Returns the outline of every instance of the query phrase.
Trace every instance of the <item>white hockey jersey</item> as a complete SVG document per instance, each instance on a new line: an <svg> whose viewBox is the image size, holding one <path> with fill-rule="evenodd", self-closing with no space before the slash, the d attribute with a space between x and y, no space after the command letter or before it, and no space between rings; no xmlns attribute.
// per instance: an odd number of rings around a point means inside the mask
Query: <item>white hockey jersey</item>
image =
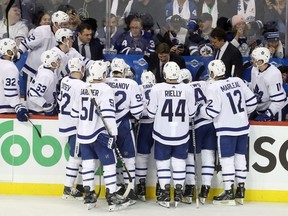
<svg viewBox="0 0 288 216"><path fill-rule="evenodd" d="M56 86L58 82L58 78L56 73L49 69L45 68L44 68L42 64L39 68L37 73L30 85L30 86L27 99L27 106L29 110L32 110L36 112L43 112L43 110L42 106L46 103L54 103L55 99L53 93L56 92Z"/></svg>
<svg viewBox="0 0 288 216"><path fill-rule="evenodd" d="M154 118L154 123L153 138L157 141L163 144L170 145L180 145L186 143L189 139L190 135L189 130L189 120L194 116L197 109L195 102L195 98L194 93L189 85L183 83L177 84L159 83L152 87L150 95L150 99L148 107L148 114L150 118Z"/></svg>
<svg viewBox="0 0 288 216"><path fill-rule="evenodd" d="M82 144L88 144L93 143L101 132L107 133L104 125L102 120L99 115L93 103L90 99L88 91L86 87L88 84L90 88L103 117L105 122L108 127L109 133L110 135L114 136L118 135L116 122L115 115L115 108L114 95L113 91L109 86L104 83L96 83L90 84L83 83L83 85L78 87L82 90L80 90L80 95L77 100L74 101L71 114L72 118L77 118L77 141Z"/></svg>
<svg viewBox="0 0 288 216"><path fill-rule="evenodd" d="M18 21L13 25L9 26L9 38L10 38L16 41L17 39L21 39L21 40L27 37L28 35L28 28L24 21ZM6 38L7 36L7 26L4 22L4 20L3 18L0 22L0 38Z"/></svg>
<svg viewBox="0 0 288 216"><path fill-rule="evenodd" d="M62 79L60 86L60 95L58 96L59 110L60 111L58 115L59 128L59 132L61 136L69 136L75 134L76 134L77 130L76 129L76 125L77 121L74 120L76 119L71 117L72 106L74 101L77 100L80 96L80 92L81 88L78 88L84 84L84 82L78 79L68 76L67 76Z"/></svg>
<svg viewBox="0 0 288 216"><path fill-rule="evenodd" d="M193 89L194 91L196 104L203 104L203 105L207 103L206 94L206 88L207 82L203 81L194 81L190 83L190 85ZM195 129L207 124L211 123L213 121L210 119L206 119L199 116L195 116L194 121L195 119Z"/></svg>
<svg viewBox="0 0 288 216"><path fill-rule="evenodd" d="M150 83L146 84L143 84L139 85L141 93L142 93L143 103L144 107L140 121L140 123L153 123L154 121L154 119L149 118L147 111L148 101L149 103L150 98L150 94L152 87L156 84Z"/></svg>
<svg viewBox="0 0 288 216"><path fill-rule="evenodd" d="M0 77L0 113L13 113L15 112L14 107L18 104L20 104L19 86L18 83L19 72L17 68L14 63L8 60L6 60L0 59L1 70Z"/></svg>
<svg viewBox="0 0 288 216"><path fill-rule="evenodd" d="M143 104L142 99L142 95L140 91L140 89L138 85L134 80L126 78L106 78L106 83L113 89L115 97L116 118L117 124L121 123L122 118L126 117L129 112L137 119L139 119L144 107Z"/></svg>
<svg viewBox="0 0 288 216"><path fill-rule="evenodd" d="M257 101L256 97L253 93L241 79L237 77L231 77L223 80L211 81L207 86L206 96L207 98L207 104L200 109L200 113L203 117L208 119L212 119L218 136L220 135L237 136L247 134L249 133L249 127L248 114L254 111L257 105Z"/></svg>
<svg viewBox="0 0 288 216"><path fill-rule="evenodd" d="M34 76L37 72L38 67L42 64L41 60L40 59L41 55L44 51L49 50L57 45L57 44L54 33L53 32L50 25L43 25L36 28L35 29L33 33L22 41L19 46L19 51L20 53L24 53L29 50L28 56L25 64L22 69L22 71L29 75L30 77L34 77Z"/></svg>
<svg viewBox="0 0 288 216"><path fill-rule="evenodd" d="M258 104L256 110L265 112L268 109L270 109L274 115L278 112L285 106L286 102L286 94L283 88L283 83L281 73L274 65L270 65L265 71L259 72L258 68L253 67L251 73L251 80L250 89L253 91L257 98Z"/></svg>

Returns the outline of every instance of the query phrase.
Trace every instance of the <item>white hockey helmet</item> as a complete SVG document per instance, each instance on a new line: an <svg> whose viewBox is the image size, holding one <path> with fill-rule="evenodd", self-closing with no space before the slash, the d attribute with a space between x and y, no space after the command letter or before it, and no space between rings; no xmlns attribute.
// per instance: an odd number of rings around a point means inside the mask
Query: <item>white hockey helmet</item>
<svg viewBox="0 0 288 216"><path fill-rule="evenodd" d="M271 55L269 49L265 47L258 47L256 48L252 51L251 58L254 64L255 64L260 60L264 61L263 62L263 64L268 63ZM257 65L257 66L261 66L261 65Z"/></svg>
<svg viewBox="0 0 288 216"><path fill-rule="evenodd" d="M73 37L73 32L69 29L65 28L61 28L57 30L55 34L56 41L60 43L63 43L63 40L64 38L69 39L71 37Z"/></svg>
<svg viewBox="0 0 288 216"><path fill-rule="evenodd" d="M164 66L163 71L164 79L167 80L167 79L172 80L176 79L176 81L179 77L180 73L180 68L177 63L170 61L171 62L167 62Z"/></svg>
<svg viewBox="0 0 288 216"><path fill-rule="evenodd" d="M73 57L75 58L69 59L68 64L68 68L70 72L70 73L75 72L81 72L83 78L84 72L84 66L83 61L82 59L78 57Z"/></svg>
<svg viewBox="0 0 288 216"><path fill-rule="evenodd" d="M216 77L220 77L225 75L226 67L222 60L212 60L208 65L208 69L210 78L215 79Z"/></svg>
<svg viewBox="0 0 288 216"><path fill-rule="evenodd" d="M89 75L87 79L87 82L92 82L94 80L101 80L105 79L108 68L109 63L105 62L102 60L97 60L93 62L91 66L90 64L89 71Z"/></svg>
<svg viewBox="0 0 288 216"><path fill-rule="evenodd" d="M17 49L16 43L13 39L7 38L5 38L0 40L0 53L1 57L3 55L7 55L13 58L13 57L16 53ZM12 53L12 55L8 53L9 49Z"/></svg>
<svg viewBox="0 0 288 216"><path fill-rule="evenodd" d="M184 82L185 83L193 82L192 81L192 77L191 73L188 69L184 68L182 69L180 69L180 74L178 79L178 83Z"/></svg>
<svg viewBox="0 0 288 216"><path fill-rule="evenodd" d="M111 65L111 72L119 72L123 74L124 76L126 71L127 66L126 61L125 63L124 59L120 58L114 58L112 61L110 67Z"/></svg>
<svg viewBox="0 0 288 216"><path fill-rule="evenodd" d="M51 20L54 26L55 24L56 22L59 26L63 23L68 23L69 21L69 15L62 11L57 11L53 13L51 19Z"/></svg>
<svg viewBox="0 0 288 216"><path fill-rule="evenodd" d="M48 50L44 52L43 52L41 56L41 61L44 67L51 68L58 68L60 66L60 62L61 58L59 54L56 51L52 50Z"/></svg>
<svg viewBox="0 0 288 216"><path fill-rule="evenodd" d="M142 84L155 83L156 83L155 75L150 71L143 71L141 75L141 80Z"/></svg>

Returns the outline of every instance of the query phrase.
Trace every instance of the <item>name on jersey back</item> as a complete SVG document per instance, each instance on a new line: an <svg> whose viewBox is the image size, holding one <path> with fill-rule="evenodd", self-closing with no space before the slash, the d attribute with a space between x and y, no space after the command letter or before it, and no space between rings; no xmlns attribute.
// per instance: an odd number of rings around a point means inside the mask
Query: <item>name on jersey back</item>
<svg viewBox="0 0 288 216"><path fill-rule="evenodd" d="M176 90L165 90L165 97L181 97L182 93L182 91Z"/></svg>
<svg viewBox="0 0 288 216"><path fill-rule="evenodd" d="M239 88L240 86L241 85L237 82L232 82L234 83L229 83L225 85L221 86L220 87L221 91L223 92L228 91L235 88Z"/></svg>
<svg viewBox="0 0 288 216"><path fill-rule="evenodd" d="M128 89L130 84L126 83L111 82L107 82L107 83L111 88L122 89L126 89L127 90Z"/></svg>
<svg viewBox="0 0 288 216"><path fill-rule="evenodd" d="M71 87L71 86L65 83L62 83L61 89L66 90L64 91L69 91Z"/></svg>
<svg viewBox="0 0 288 216"><path fill-rule="evenodd" d="M93 89L91 89L92 95L94 96L98 96L99 94L99 90ZM89 95L88 90L86 89L81 89L81 95Z"/></svg>

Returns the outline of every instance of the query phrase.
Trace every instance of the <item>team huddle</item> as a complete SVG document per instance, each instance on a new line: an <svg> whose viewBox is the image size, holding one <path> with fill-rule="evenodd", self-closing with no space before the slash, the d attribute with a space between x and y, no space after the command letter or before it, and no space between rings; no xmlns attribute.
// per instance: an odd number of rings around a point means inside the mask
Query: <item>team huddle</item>
<svg viewBox="0 0 288 216"><path fill-rule="evenodd" d="M67 164L64 185L63 200L72 197L83 200L89 209L95 207L99 194L95 193L95 181L96 160L99 160L103 168L103 175L106 191L106 198L110 211L122 209L134 204L139 199L145 202L146 192L146 183L149 156L153 147L158 179L156 190L157 201L161 206L170 207L170 195L171 185L174 189L174 204L176 208L180 202L191 204L194 196L204 205L208 196L215 169L216 154L222 167L224 190L220 195L213 198L213 204L235 205L235 200L242 204L245 196L245 183L247 172L245 155L247 151L249 128L249 116L261 121L271 120L287 101L280 78L275 71L275 66L268 64L270 56L265 48L256 48L252 54L253 67L252 76L258 76L263 80L269 80L269 88L252 79L251 89L238 77L225 77L226 68L222 60L212 60L208 66L209 80L193 82L190 71L179 67L175 62L169 61L164 65L163 74L165 82L155 84L155 75L150 71L143 71L141 78L142 84L138 85L134 80L128 78L129 67L122 58L114 58L111 63L102 60L92 61L81 56L72 46L73 34L71 30L59 27L55 34L57 46L41 53L41 63L28 85L26 107L20 102L18 80L19 73L14 63L18 51L15 42L9 38L0 40L1 67L8 73L1 73L0 92L6 97L0 98L1 113L16 113L19 121L27 121L30 113L43 113L48 116L58 114L59 133L68 138L70 149L70 156ZM201 167L201 179L195 175L197 166ZM123 169L119 171L116 167L117 160L121 160ZM26 67L32 72L35 70L31 67ZM60 80L60 88L56 87ZM201 181L201 189L197 188ZM265 65L265 71L261 71Z"/></svg>

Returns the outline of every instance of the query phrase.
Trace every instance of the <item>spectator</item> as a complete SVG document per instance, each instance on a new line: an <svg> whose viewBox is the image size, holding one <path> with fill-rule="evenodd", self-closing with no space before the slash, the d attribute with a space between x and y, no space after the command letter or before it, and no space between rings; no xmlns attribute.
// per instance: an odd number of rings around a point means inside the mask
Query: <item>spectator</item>
<svg viewBox="0 0 288 216"><path fill-rule="evenodd" d="M154 52L155 46L154 42L152 43L144 38L142 32L142 23L140 18L133 18L131 21L129 26L130 30L121 34L118 39L115 43L115 48L119 54L145 54Z"/></svg>
<svg viewBox="0 0 288 216"><path fill-rule="evenodd" d="M262 21L264 17L264 2L260 0L238 0L238 3L232 8L236 8L237 9L237 13L234 14L242 15L245 19L246 22L250 22L258 20L260 20Z"/></svg>
<svg viewBox="0 0 288 216"><path fill-rule="evenodd" d="M97 38L93 38L92 36L93 32L91 26L85 23L81 23L78 28L77 38L73 43L73 47L83 56L92 60L99 60L104 58L103 55L103 47L100 43L100 40Z"/></svg>
<svg viewBox="0 0 288 216"><path fill-rule="evenodd" d="M267 32L264 34L265 42L265 48L266 46L269 50L272 58L284 58L285 54L284 51L284 47L280 39L280 35L279 32Z"/></svg>
<svg viewBox="0 0 288 216"><path fill-rule="evenodd" d="M0 38L4 38L8 37L14 40L18 46L22 40L26 37L28 36L28 28L24 21L21 20L21 14L20 5L14 3L8 13L8 28L7 26L7 22L6 18L3 18L0 22Z"/></svg>
<svg viewBox="0 0 288 216"><path fill-rule="evenodd" d="M214 28L216 27L216 23L218 19L219 10L218 9L218 4L217 0L201 0L198 4L198 14L207 13L211 14L212 18L212 27Z"/></svg>
<svg viewBox="0 0 288 216"><path fill-rule="evenodd" d="M236 76L241 78L242 74L242 65L243 63L242 56L239 50L233 45L227 41L226 40L226 33L223 29L219 28L215 28L211 33L211 42L214 47L216 50L215 56L214 54L214 59L221 59L224 63L226 67L225 76L227 77ZM235 70L233 72L232 69L233 64L235 66Z"/></svg>
<svg viewBox="0 0 288 216"><path fill-rule="evenodd" d="M134 0L112 0L111 7L111 13L116 15L116 18L117 16L119 23L117 23L121 26L125 25L124 24L124 20L130 13L132 4Z"/></svg>
<svg viewBox="0 0 288 216"><path fill-rule="evenodd" d="M35 9L34 13L31 15L32 19L32 23L33 27L30 29L29 34L30 35L31 35L36 27L43 25L50 25L51 23L51 17L49 13L45 11L45 9L41 7L42 8L38 7L40 8Z"/></svg>
<svg viewBox="0 0 288 216"><path fill-rule="evenodd" d="M152 53L149 57L145 56L144 57L145 59L148 63L148 69L146 70L152 71L156 78L156 83L165 82L165 80L163 76L163 68L165 64L169 61L172 61L177 63L180 68L180 69L185 68L186 68L185 61L182 57L174 53L170 53L170 48L168 44L166 43L160 43L156 48L156 53Z"/></svg>
<svg viewBox="0 0 288 216"><path fill-rule="evenodd" d="M283 66L279 66L278 68L280 71L282 76L283 84L283 89L285 90L286 96L287 98L288 94L288 78L287 80L288 74L287 75L288 71L288 66L287 66L281 65ZM282 109L282 121L285 120L283 121L288 121L288 105L284 105L286 106Z"/></svg>

